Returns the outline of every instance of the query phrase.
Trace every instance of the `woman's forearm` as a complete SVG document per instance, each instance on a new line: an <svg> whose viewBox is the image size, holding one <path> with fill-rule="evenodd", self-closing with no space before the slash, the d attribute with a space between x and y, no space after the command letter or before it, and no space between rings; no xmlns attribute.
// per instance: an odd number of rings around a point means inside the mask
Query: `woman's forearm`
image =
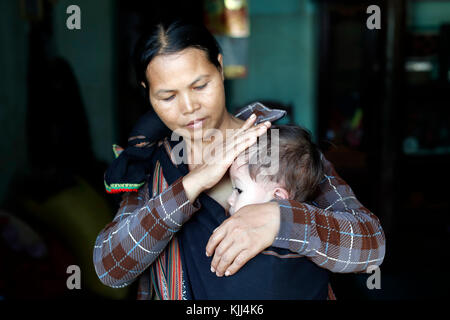
<svg viewBox="0 0 450 320"><path fill-rule="evenodd" d="M128 193L124 195L120 208L114 220L99 233L95 243L93 258L96 272L101 282L109 287L122 287L130 284L145 270L152 264L175 234L199 207L199 202L191 202L187 197L181 178L176 181L163 192L154 198L148 199L147 183L142 187L138 193Z"/></svg>
<svg viewBox="0 0 450 320"><path fill-rule="evenodd" d="M198 174L197 175L195 171L190 171L187 175L183 177L182 182L187 197L191 203L194 203L197 198L205 189L199 179Z"/></svg>
<svg viewBox="0 0 450 320"><path fill-rule="evenodd" d="M334 272L342 273L359 272L366 270L369 265L380 265L384 259L385 251L385 239L383 230L377 217L368 211L351 209L351 212L326 210L291 200L277 200L280 206L281 218L279 232L275 239L273 246L285 248L310 258L316 265Z"/></svg>
<svg viewBox="0 0 450 320"><path fill-rule="evenodd" d="M345 273L365 271L369 265L380 265L383 261L385 254L385 236L379 219L359 202L349 185L340 177L331 163L322 154L322 159L325 173L324 178L320 185L320 195L310 204L301 203L294 200L275 200L279 203L281 216L279 233L273 245L290 250L309 257L317 265L333 272L340 272Z"/></svg>

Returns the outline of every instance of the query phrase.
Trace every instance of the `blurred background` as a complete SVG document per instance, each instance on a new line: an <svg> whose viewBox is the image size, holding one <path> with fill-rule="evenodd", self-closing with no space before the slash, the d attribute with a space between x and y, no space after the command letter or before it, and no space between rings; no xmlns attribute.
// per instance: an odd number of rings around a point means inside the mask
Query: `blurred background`
<svg viewBox="0 0 450 320"><path fill-rule="evenodd" d="M160 1L110 0L0 0L0 202L0 299L36 298L105 299L136 299L136 285L121 289L104 287L96 277L92 263L93 244L98 233L114 217L119 199L104 192L103 173L114 157L112 144L126 145L127 136L136 120L149 109L135 81L131 60L131 52L141 30L165 17L182 17L205 23L221 44L225 60L227 107L232 112L251 102L258 101L289 111L287 119L310 130L326 155L363 204L378 216L386 233L387 253L381 268L381 290L369 290L366 285L368 274L332 274L332 285L338 299L420 299L448 297L449 278L444 261L449 261L450 207L448 191L450 150L450 1L395 0L391 1L249 0ZM67 290L68 265L78 265L81 269L81 290ZM370 4L380 7L380 29L369 29L366 23L372 13L366 11ZM77 5L80 10L80 29L70 29L74 22L70 5Z"/></svg>

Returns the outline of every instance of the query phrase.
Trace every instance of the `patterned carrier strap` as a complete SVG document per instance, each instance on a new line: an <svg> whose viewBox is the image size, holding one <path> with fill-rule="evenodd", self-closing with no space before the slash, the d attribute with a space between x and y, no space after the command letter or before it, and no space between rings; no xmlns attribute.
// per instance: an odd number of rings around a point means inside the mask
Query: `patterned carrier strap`
<svg viewBox="0 0 450 320"><path fill-rule="evenodd" d="M174 236L160 255L150 269L150 277L152 282L156 300L184 300L185 298L183 287L180 250L176 236ZM158 161L155 166L152 184L152 196L155 197L169 187L163 176L161 164ZM170 145L165 142L165 146L171 151Z"/></svg>

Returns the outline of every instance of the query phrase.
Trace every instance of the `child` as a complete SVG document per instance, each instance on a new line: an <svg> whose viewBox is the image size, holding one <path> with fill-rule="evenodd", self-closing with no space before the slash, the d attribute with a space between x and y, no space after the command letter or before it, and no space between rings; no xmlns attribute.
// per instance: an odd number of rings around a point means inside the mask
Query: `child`
<svg viewBox="0 0 450 320"><path fill-rule="evenodd" d="M279 300L319 300L328 298L328 271L319 267L305 257L285 249L276 248L271 246L253 258L236 273L228 277L218 277L209 270L211 259L204 256L203 250L209 237L201 236L209 230L220 225L227 217L222 207L206 195L201 195L202 203L214 209L207 214L195 215L184 225L196 230L189 237L185 237L183 228L178 234L185 249L184 259L189 260L193 268L188 269L186 275L189 279L191 296L195 299L211 299L215 300L228 299L245 300L249 299L263 300L270 299ZM237 157L230 168L230 175L233 187L232 193L228 200L230 207L229 214L233 214L242 207L249 204L267 202L274 198L291 199L306 201L311 198L323 175L321 155L316 146L311 141L310 135L304 129L294 126L273 126L267 133L259 138L259 142Z"/></svg>
<svg viewBox="0 0 450 320"><path fill-rule="evenodd" d="M229 212L230 216L246 205L266 202L275 198L284 199L294 199L300 202L305 202L312 198L323 176L323 167L320 152L317 147L311 140L310 134L300 127L289 125L273 125L266 135L260 137L257 152L251 147L242 153L232 164L229 171L233 187L233 191L228 200L230 207ZM273 129L278 129L278 144L274 140ZM273 172L274 165L278 166L278 171ZM278 148L278 150L271 149Z"/></svg>

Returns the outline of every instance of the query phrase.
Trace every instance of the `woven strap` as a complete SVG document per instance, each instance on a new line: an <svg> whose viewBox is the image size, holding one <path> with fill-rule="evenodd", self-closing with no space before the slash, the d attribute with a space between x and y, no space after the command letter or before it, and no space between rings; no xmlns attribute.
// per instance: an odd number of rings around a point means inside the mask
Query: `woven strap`
<svg viewBox="0 0 450 320"><path fill-rule="evenodd" d="M181 300L185 299L183 293L183 284L180 252L177 238L174 236L169 243L150 268L150 275L155 294L155 299L160 300ZM152 193L154 197L164 191L168 186L162 174L162 168L158 160L156 164L152 184Z"/></svg>

